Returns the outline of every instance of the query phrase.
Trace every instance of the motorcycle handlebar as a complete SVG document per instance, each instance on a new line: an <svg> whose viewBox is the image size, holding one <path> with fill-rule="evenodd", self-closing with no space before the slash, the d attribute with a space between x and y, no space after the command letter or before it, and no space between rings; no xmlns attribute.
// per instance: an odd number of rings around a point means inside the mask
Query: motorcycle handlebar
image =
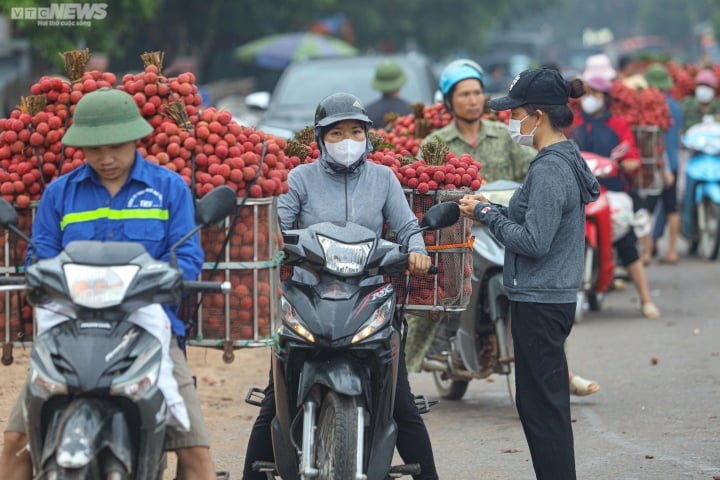
<svg viewBox="0 0 720 480"><path fill-rule="evenodd" d="M183 290L208 293L219 293L226 294L231 291L231 283L227 281L220 282L212 281L183 281Z"/></svg>

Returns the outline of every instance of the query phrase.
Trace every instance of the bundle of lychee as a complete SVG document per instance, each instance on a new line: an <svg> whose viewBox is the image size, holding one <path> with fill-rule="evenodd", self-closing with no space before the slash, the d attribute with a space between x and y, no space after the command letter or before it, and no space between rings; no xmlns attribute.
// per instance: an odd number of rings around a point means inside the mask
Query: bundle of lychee
<svg viewBox="0 0 720 480"><path fill-rule="evenodd" d="M368 160L379 165L385 165L393 171L403 187L424 194L430 191L446 189L461 189L478 190L482 182L481 164L468 154L456 156L440 138L428 142L422 148L423 159L418 159L407 150L397 147L389 149L385 143L388 138L375 131L370 130L369 137L374 150L367 155ZM311 163L317 160L320 153L311 127L307 127L288 141L287 151L291 167L304 163Z"/></svg>
<svg viewBox="0 0 720 480"><path fill-rule="evenodd" d="M663 130L667 130L671 124L671 117L666 98L661 91L653 87L637 90L619 81L614 81L610 93L612 98L611 109L612 113L623 118L632 126L656 126Z"/></svg>
<svg viewBox="0 0 720 480"><path fill-rule="evenodd" d="M15 203L18 208L27 208L31 201L39 200L45 185L57 176L81 165L83 161L82 153L73 147L62 147L62 136L69 125L74 107L83 94L100 88L113 86L115 79L114 74L96 72L80 73L77 69L78 62L86 62L89 57L87 50L70 55L66 54L66 64L68 72L76 75L72 84L57 77L43 76L30 87L30 96L21 97L19 106L11 111L9 118L0 120L0 192L7 201Z"/></svg>
<svg viewBox="0 0 720 480"><path fill-rule="evenodd" d="M253 215L241 215L230 235L238 242L248 243L248 230L260 240L252 244L259 245L252 258L263 260L272 258L276 250L277 237L269 234L272 198L287 191L287 172L284 139L272 137L252 128L240 126L228 112L210 108L202 109L194 75L189 72L173 77L162 76L162 52L151 52L141 55L145 68L141 73L125 75L119 88L133 96L143 116L153 126L153 132L139 142L138 147L148 160L179 173L197 197L201 197L217 186L226 185L234 189L239 197L247 196L261 204L253 206ZM46 185L55 178L83 164L84 160L82 149L62 145L62 136L71 124L75 106L84 94L105 87L114 88L117 76L109 72L85 71L89 50L63 53L68 80L44 76L30 87L30 96L21 98L20 104L7 119L0 119L0 194L21 209L29 207L31 202L39 200ZM208 260L215 261L216 247L224 245L225 231L202 238ZM248 255L240 255L238 249L229 249L231 261L239 261Z"/></svg>

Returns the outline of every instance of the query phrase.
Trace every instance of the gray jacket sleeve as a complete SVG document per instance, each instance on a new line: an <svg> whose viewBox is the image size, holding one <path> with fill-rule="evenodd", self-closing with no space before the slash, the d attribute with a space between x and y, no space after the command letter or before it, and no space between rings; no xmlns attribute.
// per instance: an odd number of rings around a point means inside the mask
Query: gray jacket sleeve
<svg viewBox="0 0 720 480"><path fill-rule="evenodd" d="M409 240L409 252L416 252L427 254L424 242L423 235L419 234L412 235L419 229L418 220L410 207L400 184L393 173L388 176L389 182L387 199L383 208L383 214L389 227L395 232L399 243L404 244Z"/></svg>
<svg viewBox="0 0 720 480"><path fill-rule="evenodd" d="M528 206L525 215L525 223L521 225L511 220L495 208L490 209L486 214L484 221L493 233L505 246L510 251L533 258L539 258L547 255L558 230L567 198L566 195L558 194L558 185L556 180L561 173L560 171L540 173L542 166L538 166L536 175L528 176L526 183L523 187L529 194L527 201ZM550 196L546 192L556 192Z"/></svg>

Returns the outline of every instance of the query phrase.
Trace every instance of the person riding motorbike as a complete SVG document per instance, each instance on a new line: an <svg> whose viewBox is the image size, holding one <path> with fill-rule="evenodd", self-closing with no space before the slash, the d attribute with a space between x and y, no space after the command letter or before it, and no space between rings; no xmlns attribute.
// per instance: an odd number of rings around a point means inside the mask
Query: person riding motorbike
<svg viewBox="0 0 720 480"><path fill-rule="evenodd" d="M152 132L152 127L144 120L131 96L117 89L101 89L84 96L76 106L73 123L63 137L64 145L82 147L86 161L84 165L49 184L38 206L32 229L32 239L38 251L28 248L28 260L35 253L39 259L55 257L68 243L78 240L101 240L141 242L154 258L168 260L171 246L195 227L193 220L193 202L188 187L177 174L146 161L136 149L136 141ZM178 341L185 335L184 325L176 313L177 307L163 306L165 318L156 318L160 323L171 320L172 338L168 347L173 373L189 415L190 431L169 427L166 436L166 450L175 450L184 479L207 480L216 476L209 450L209 441L193 379ZM24 388L7 422L0 466L0 477L4 480L31 480L33 468L29 453L26 449L27 440L21 410L25 393ZM176 249L178 263L188 280L195 280L200 272L204 257L198 235Z"/></svg>
<svg viewBox="0 0 720 480"><path fill-rule="evenodd" d="M613 157L613 150L622 145L627 146L627 151L620 161L620 168L616 176L599 178L600 183L609 191L631 193L628 175L633 175L640 166L640 154L630 127L625 120L610 111L610 98L611 82L600 76L584 78L586 91L581 100L582 112L576 117L569 135L578 145L580 150L594 153L608 157ZM616 251L634 283L639 296L642 315L648 318L658 318L661 312L652 300L643 263L638 252L638 238L631 228L625 235L613 242ZM635 211L639 210L639 200L636 195L633 199Z"/></svg>
<svg viewBox="0 0 720 480"><path fill-rule="evenodd" d="M317 162L293 168L289 176L289 192L279 197L278 208L281 229L302 228L325 221L353 222L373 230L381 237L385 223L395 232L399 243L409 244L410 255L408 269L410 274L425 274L432 265L421 235L411 235L418 227L418 221L409 206L399 182L389 169L367 161L367 155L372 149L367 133L372 124L359 98L347 93L335 93L320 101L315 111L315 138L321 154ZM411 392L403 352L400 356L393 416L398 425L397 450L407 464L418 463L422 471L415 480L438 480L429 436L424 423L419 414ZM271 373L259 414L254 423L248 443L243 473L244 480L264 480L266 474L253 471L252 465L256 460L274 461L270 426L275 414L274 386ZM295 280L315 283L310 274L296 268L292 275Z"/></svg>
<svg viewBox="0 0 720 480"><path fill-rule="evenodd" d="M480 65L470 59L458 59L447 65L440 74L439 86L444 106L453 117L451 123L425 137L421 143L421 147L440 138L457 157L469 153L474 159L482 164L483 179L489 181L502 179L521 182L535 153L534 149L513 142L505 126L497 122L483 119L487 99L484 93L485 74ZM407 315L409 329L406 348L408 370L412 372L420 372L424 361L431 361L425 357L440 324L425 313L419 314L413 313ZM417 156L422 159L422 150Z"/></svg>

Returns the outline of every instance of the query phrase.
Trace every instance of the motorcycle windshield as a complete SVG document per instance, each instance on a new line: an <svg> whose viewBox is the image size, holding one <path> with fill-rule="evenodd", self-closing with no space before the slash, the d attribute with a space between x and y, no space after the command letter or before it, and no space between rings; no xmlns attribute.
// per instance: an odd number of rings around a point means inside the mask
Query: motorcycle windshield
<svg viewBox="0 0 720 480"><path fill-rule="evenodd" d="M720 181L720 157L713 155L699 155L690 159L686 166L686 174L691 178L695 180L707 182L715 182Z"/></svg>

